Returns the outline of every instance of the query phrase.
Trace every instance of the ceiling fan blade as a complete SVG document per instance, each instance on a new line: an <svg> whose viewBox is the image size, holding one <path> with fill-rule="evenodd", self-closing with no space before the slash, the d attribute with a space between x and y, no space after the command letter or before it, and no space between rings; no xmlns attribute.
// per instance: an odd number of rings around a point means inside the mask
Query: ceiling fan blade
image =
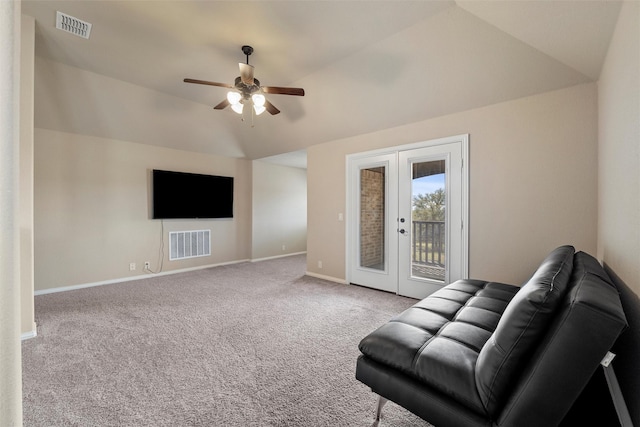
<svg viewBox="0 0 640 427"><path fill-rule="evenodd" d="M252 86L254 83L254 67L251 65L243 63L239 63L240 74L241 80L245 85Z"/></svg>
<svg viewBox="0 0 640 427"><path fill-rule="evenodd" d="M230 105L230 102L226 99L225 99L214 107L214 109L219 110L221 110L225 108Z"/></svg>
<svg viewBox="0 0 640 427"><path fill-rule="evenodd" d="M277 87L269 86L263 86L262 89L264 93L289 95L304 96L305 94L304 89L300 88Z"/></svg>
<svg viewBox="0 0 640 427"><path fill-rule="evenodd" d="M265 100L265 104L264 105L267 110L271 115L275 115L281 112L280 111L279 109L278 109L271 103L267 100Z"/></svg>
<svg viewBox="0 0 640 427"><path fill-rule="evenodd" d="M199 84L215 86L229 88L233 88L233 86L229 84L223 83L212 82L208 81L194 79L186 78L185 77L184 82L188 83L192 83Z"/></svg>

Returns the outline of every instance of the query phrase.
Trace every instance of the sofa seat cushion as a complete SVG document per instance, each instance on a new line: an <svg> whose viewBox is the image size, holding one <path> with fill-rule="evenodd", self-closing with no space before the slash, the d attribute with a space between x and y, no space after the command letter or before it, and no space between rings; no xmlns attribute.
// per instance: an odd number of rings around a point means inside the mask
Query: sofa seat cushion
<svg viewBox="0 0 640 427"><path fill-rule="evenodd" d="M412 306L370 334L361 341L359 348L364 355L378 362L399 370L405 374L458 400L479 413L484 413L484 408L475 384L475 367L479 353L497 326L501 315L519 288L512 285L476 280L461 280L447 286Z"/></svg>

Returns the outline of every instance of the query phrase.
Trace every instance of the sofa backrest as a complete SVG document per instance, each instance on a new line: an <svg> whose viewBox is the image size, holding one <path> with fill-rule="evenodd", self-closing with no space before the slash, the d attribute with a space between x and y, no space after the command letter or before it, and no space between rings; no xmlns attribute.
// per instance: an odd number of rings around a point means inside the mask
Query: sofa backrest
<svg viewBox="0 0 640 427"><path fill-rule="evenodd" d="M567 289L573 266L574 248L570 246L561 246L550 253L541 264L529 281L524 284L508 305L490 339L485 343L478 356L476 363L476 384L480 398L488 414L495 414L505 403L509 389L513 386L513 382L540 340L544 337L558 307Z"/></svg>
<svg viewBox="0 0 640 427"><path fill-rule="evenodd" d="M508 398L494 424L500 426L517 426L522 427L559 424L567 413L598 367L606 352L612 348L617 338L627 325L618 292L597 260L584 252L577 252L574 258L574 266L567 293L559 305L557 314L551 323L544 337L536 347L519 373L512 389L508 391Z"/></svg>

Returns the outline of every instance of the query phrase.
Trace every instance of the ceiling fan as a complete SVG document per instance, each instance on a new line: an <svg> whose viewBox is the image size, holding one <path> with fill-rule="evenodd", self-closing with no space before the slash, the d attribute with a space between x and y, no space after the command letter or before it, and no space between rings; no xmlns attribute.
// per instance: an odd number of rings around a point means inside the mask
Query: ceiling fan
<svg viewBox="0 0 640 427"><path fill-rule="evenodd" d="M229 106L238 114L242 114L245 105L252 106L257 116L267 110L272 116L281 112L265 98L264 94L274 94L304 96L304 89L300 88L277 87L273 86L261 86L259 80L254 77L254 67L249 64L249 56L254 52L251 46L242 46L242 51L246 56L246 63L239 63L240 76L236 77L234 85L187 78L183 82L223 87L231 89L227 94L227 98L215 106L214 109L221 110Z"/></svg>

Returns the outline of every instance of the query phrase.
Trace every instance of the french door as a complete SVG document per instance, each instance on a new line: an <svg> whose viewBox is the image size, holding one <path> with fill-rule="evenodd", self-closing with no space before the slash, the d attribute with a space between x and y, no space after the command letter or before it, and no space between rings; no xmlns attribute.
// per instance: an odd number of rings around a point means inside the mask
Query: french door
<svg viewBox="0 0 640 427"><path fill-rule="evenodd" d="M468 149L468 135L464 135L394 148L392 152L379 151L348 156L348 259L347 275L349 282L416 298L423 298L446 284L467 276L467 234L466 230L468 174L464 165Z"/></svg>

